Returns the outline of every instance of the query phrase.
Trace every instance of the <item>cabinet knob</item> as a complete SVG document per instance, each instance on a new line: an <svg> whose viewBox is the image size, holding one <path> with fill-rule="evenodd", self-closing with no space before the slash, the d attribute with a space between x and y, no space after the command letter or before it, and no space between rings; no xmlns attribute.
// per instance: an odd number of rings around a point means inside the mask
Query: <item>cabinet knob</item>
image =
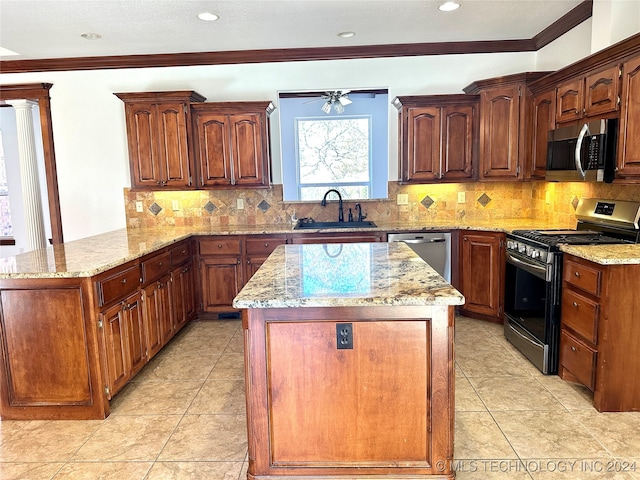
<svg viewBox="0 0 640 480"><path fill-rule="evenodd" d="M265 242L264 246L265 248L269 246L269 245L270 244Z"/></svg>
<svg viewBox="0 0 640 480"><path fill-rule="evenodd" d="M218 244L218 246L217 244L218 248L222 248L222 244Z"/></svg>
<svg viewBox="0 0 640 480"><path fill-rule="evenodd" d="M251 264L251 260L249 258L247 261L248 266L249 265Z"/></svg>
<svg viewBox="0 0 640 480"><path fill-rule="evenodd" d="M160 268L163 264L163 262L159 262L158 265Z"/></svg>
<svg viewBox="0 0 640 480"><path fill-rule="evenodd" d="M127 279L125 278L124 277L121 281L122 284L126 284L127 283Z"/></svg>
<svg viewBox="0 0 640 480"><path fill-rule="evenodd" d="M575 273L574 271L574 275L577 277L580 277L580 272L576 271Z"/></svg>
<svg viewBox="0 0 640 480"><path fill-rule="evenodd" d="M578 307L578 303L577 302L573 302L573 307L577 307L576 308Z"/></svg>
<svg viewBox="0 0 640 480"><path fill-rule="evenodd" d="M241 259L238 258L237 260L237 264L240 264L241 263Z"/></svg>
<svg viewBox="0 0 640 480"><path fill-rule="evenodd" d="M575 346L571 346L571 350L575 352L577 350Z"/></svg>

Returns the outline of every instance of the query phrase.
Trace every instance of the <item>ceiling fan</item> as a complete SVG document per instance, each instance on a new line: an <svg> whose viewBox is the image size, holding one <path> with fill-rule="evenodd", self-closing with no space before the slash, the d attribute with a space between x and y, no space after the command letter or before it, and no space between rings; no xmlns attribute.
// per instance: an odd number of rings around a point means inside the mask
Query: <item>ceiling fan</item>
<svg viewBox="0 0 640 480"><path fill-rule="evenodd" d="M324 100L325 103L322 105L321 109L324 113L329 114L333 108L336 114L340 114L344 112L344 106L351 104L352 102L347 95L352 90L337 90L333 91L327 91L318 99L312 100L308 103Z"/></svg>

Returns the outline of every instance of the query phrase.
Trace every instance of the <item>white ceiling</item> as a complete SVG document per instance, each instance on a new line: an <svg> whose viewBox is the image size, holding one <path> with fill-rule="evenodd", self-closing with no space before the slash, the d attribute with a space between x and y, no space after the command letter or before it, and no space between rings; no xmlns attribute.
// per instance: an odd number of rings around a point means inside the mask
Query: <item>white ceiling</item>
<svg viewBox="0 0 640 480"><path fill-rule="evenodd" d="M221 51L234 50L343 46L464 41L530 39L578 5L583 0L458 0L462 7L448 14L437 10L442 1L434 0L184 0L0 0L0 47L16 52L17 56L0 55L1 60L43 59L54 58ZM202 22L196 15L205 11L218 14L221 18L214 22ZM99 33L103 38L90 41L80 37L84 33ZM356 35L346 40L336 35L344 31L354 31Z"/></svg>

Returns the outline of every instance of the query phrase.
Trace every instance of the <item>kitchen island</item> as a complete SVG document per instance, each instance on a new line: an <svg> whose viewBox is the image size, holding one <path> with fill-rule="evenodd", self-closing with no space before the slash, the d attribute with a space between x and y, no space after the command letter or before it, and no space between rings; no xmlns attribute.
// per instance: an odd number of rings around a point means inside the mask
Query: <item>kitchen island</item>
<svg viewBox="0 0 640 480"><path fill-rule="evenodd" d="M465 298L404 244L353 244L284 245L277 248L234 300L234 307L242 309L245 349L245 369L249 455L249 480L284 478L344 479L358 477L386 479L417 478L453 478L454 362L453 356L454 306L463 304Z"/></svg>

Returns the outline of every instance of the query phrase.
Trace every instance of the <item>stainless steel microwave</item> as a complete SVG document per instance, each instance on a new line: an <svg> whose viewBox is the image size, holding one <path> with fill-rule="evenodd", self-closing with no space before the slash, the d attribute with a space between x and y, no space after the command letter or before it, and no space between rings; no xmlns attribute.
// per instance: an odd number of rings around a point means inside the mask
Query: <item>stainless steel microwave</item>
<svg viewBox="0 0 640 480"><path fill-rule="evenodd" d="M617 132L617 119L599 119L582 124L563 127L549 131L545 180L553 181L603 181L609 183L613 180L615 172Z"/></svg>

